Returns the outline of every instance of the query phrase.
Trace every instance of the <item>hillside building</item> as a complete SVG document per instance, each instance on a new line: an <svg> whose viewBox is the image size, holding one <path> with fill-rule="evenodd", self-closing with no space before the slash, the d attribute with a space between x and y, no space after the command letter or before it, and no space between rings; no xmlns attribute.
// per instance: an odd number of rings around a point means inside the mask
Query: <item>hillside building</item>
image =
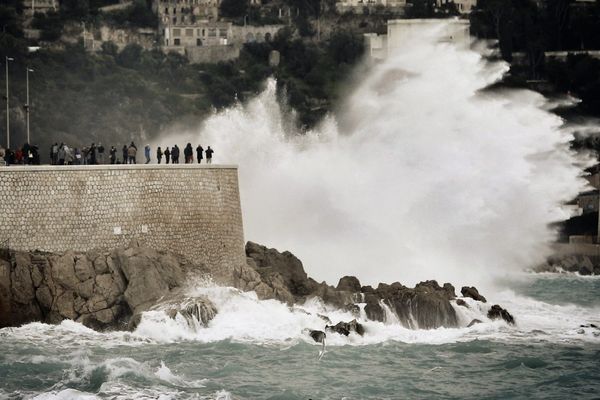
<svg viewBox="0 0 600 400"><path fill-rule="evenodd" d="M437 7L442 7L450 3L454 3L458 11L462 14L467 14L471 12L475 8L477 4L477 0L436 0Z"/></svg>
<svg viewBox="0 0 600 400"><path fill-rule="evenodd" d="M59 7L59 0L23 0L23 11L26 17L32 17L36 13L46 13L50 11L58 11Z"/></svg>
<svg viewBox="0 0 600 400"><path fill-rule="evenodd" d="M387 35L379 35L375 33L364 34L366 53L373 60L382 60L386 58L392 49L402 47L407 41L411 41L422 34L424 29L444 23L443 28L444 30L440 38L440 42L449 42L466 45L470 43L469 21L457 19L444 20L434 19L399 19L395 20L389 20L387 24Z"/></svg>
<svg viewBox="0 0 600 400"><path fill-rule="evenodd" d="M336 3L336 10L340 13L352 12L356 14L370 13L379 8L379 9L383 8L387 11L393 12L397 14L403 14L406 6L406 0L343 0Z"/></svg>

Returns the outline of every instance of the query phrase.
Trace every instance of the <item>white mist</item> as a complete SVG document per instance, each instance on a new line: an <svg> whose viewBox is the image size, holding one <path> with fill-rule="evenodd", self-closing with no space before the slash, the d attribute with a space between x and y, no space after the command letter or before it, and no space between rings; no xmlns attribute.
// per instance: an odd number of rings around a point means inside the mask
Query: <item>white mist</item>
<svg viewBox="0 0 600 400"><path fill-rule="evenodd" d="M252 100L215 114L196 130L164 133L153 145L212 145L215 162L238 164L246 239L282 250L290 250L302 260L309 275L333 284L343 275L356 275L365 284L398 281L409 285L429 278L461 284L484 284L494 276L533 265L543 259L555 234L547 224L569 217L561 205L575 196L584 186L576 156L569 148L570 133L561 129L562 120L545 110L548 102L540 95L526 90L480 91L500 79L507 69L506 63L487 63L477 51L437 42L438 29L425 29L381 64L371 68L338 115L328 117L319 128L300 137L285 129L290 125L277 102L275 81L268 80L264 92Z"/></svg>

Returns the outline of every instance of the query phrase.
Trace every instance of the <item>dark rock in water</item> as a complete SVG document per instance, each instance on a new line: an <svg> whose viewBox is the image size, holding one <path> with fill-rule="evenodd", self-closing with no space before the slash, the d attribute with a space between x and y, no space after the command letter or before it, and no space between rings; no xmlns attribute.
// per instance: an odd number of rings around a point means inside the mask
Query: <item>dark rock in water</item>
<svg viewBox="0 0 600 400"><path fill-rule="evenodd" d="M591 267L587 265L581 265L578 270L578 273L581 275L586 276L593 275L594 272L593 267Z"/></svg>
<svg viewBox="0 0 600 400"><path fill-rule="evenodd" d="M359 317L360 315L360 308L358 305L354 304L348 304L344 309L349 312L354 316Z"/></svg>
<svg viewBox="0 0 600 400"><path fill-rule="evenodd" d="M448 294L449 299L453 299L457 297L456 296L455 289L453 285L449 283L444 283L443 287L444 291Z"/></svg>
<svg viewBox="0 0 600 400"><path fill-rule="evenodd" d="M469 308L468 304L462 299L457 299L456 302L457 305L462 306L468 308Z"/></svg>
<svg viewBox="0 0 600 400"><path fill-rule="evenodd" d="M270 249L249 241L246 245L246 255L254 261L257 270L261 276L265 273L269 273L274 272L281 276L283 282L289 291L294 296L305 296L311 293L311 286L301 261L288 251L281 253L274 249Z"/></svg>
<svg viewBox="0 0 600 400"><path fill-rule="evenodd" d="M467 326L467 327L471 327L477 324L482 323L482 321L478 319L473 319Z"/></svg>
<svg viewBox="0 0 600 400"><path fill-rule="evenodd" d="M343 276L339 281L336 289L342 291L348 291L354 293L361 292L361 285L359 281L356 277L352 276Z"/></svg>
<svg viewBox="0 0 600 400"><path fill-rule="evenodd" d="M488 312L487 316L491 319L497 319L501 318L505 320L506 322L510 324L514 324L515 322L513 317L509 312L498 305L493 305Z"/></svg>
<svg viewBox="0 0 600 400"><path fill-rule="evenodd" d="M314 341L318 343L323 343L326 338L326 336L325 332L318 330L311 330L309 333L309 334Z"/></svg>
<svg viewBox="0 0 600 400"><path fill-rule="evenodd" d="M342 335L347 336L352 332L355 332L360 335L363 336L365 332L364 327L355 319L349 322L340 322L333 326L327 325L325 329L335 332Z"/></svg>
<svg viewBox="0 0 600 400"><path fill-rule="evenodd" d="M479 294L478 290L474 287L470 287L464 286L461 290L461 294L465 297L469 297L477 301L482 301L480 302L486 303L487 301L485 297Z"/></svg>
<svg viewBox="0 0 600 400"><path fill-rule="evenodd" d="M370 293L365 295L365 300L366 304L364 309L368 319L381 322L385 322L385 312L383 308L380 304L380 298L374 294Z"/></svg>
<svg viewBox="0 0 600 400"><path fill-rule="evenodd" d="M580 325L581 328L592 328L599 329L597 325L593 324L587 324L585 325Z"/></svg>

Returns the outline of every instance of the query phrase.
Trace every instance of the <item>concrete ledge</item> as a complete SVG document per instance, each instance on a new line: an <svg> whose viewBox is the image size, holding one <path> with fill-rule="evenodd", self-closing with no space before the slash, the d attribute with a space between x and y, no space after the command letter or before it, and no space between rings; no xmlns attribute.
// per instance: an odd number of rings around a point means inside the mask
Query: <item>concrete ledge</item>
<svg viewBox="0 0 600 400"><path fill-rule="evenodd" d="M102 171L109 170L169 170L192 169L238 169L238 165L202 164L112 164L103 164L101 165L66 165L62 166L48 165L38 165L34 166L14 165L4 167L0 167L0 173L11 172L44 172L67 171L91 171L98 170Z"/></svg>

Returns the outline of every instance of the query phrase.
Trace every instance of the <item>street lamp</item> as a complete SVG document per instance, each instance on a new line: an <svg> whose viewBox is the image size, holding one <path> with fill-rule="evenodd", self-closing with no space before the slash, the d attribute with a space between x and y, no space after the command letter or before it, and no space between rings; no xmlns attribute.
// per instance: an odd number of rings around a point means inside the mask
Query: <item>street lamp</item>
<svg viewBox="0 0 600 400"><path fill-rule="evenodd" d="M29 90L29 74L30 72L34 72L34 70L28 67L26 67L26 89L27 87L26 94L26 102L25 107L27 118L27 143L30 144L30 111Z"/></svg>
<svg viewBox="0 0 600 400"><path fill-rule="evenodd" d="M11 148L10 147L10 127L9 106L9 70L8 65L10 61L14 61L14 58L12 58L7 56L5 57L6 75L6 123L7 145L7 149Z"/></svg>

